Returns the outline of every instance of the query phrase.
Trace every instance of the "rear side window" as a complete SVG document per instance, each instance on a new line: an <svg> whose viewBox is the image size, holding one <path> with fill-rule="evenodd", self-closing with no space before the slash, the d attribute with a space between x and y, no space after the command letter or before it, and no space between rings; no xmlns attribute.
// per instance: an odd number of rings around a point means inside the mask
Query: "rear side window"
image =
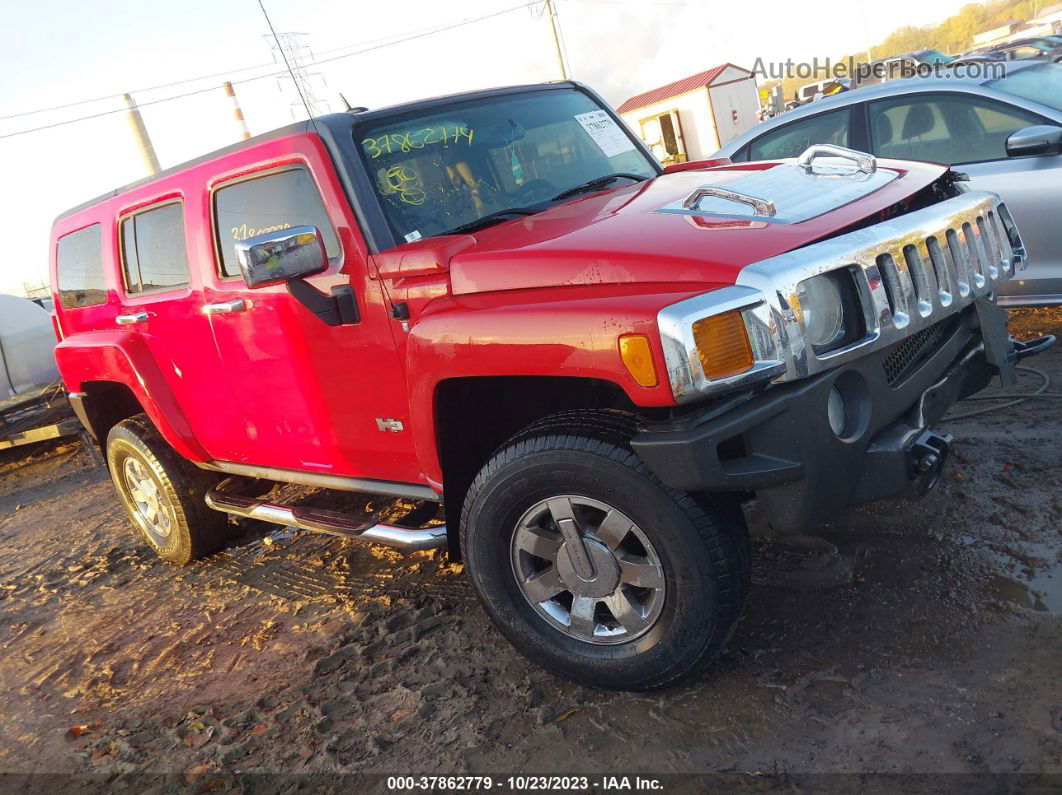
<svg viewBox="0 0 1062 795"><path fill-rule="evenodd" d="M174 289L189 284L189 270L186 247L182 203L173 203L135 214L122 220L121 225L122 256L126 287L128 294Z"/></svg>
<svg viewBox="0 0 1062 795"><path fill-rule="evenodd" d="M329 260L339 255L338 240L315 184L308 171L301 167L254 178L221 188L215 192L214 204L222 275L228 277L240 275L235 244L253 237L297 226L314 225L320 230Z"/></svg>
<svg viewBox="0 0 1062 795"><path fill-rule="evenodd" d="M101 226L97 224L59 238L57 249L58 288L61 306L66 309L80 308L106 303L106 291L103 275Z"/></svg>
<svg viewBox="0 0 1062 795"><path fill-rule="evenodd" d="M816 144L832 144L847 147L849 143L849 127L850 113L848 108L823 113L807 118L798 120L767 133L750 144L750 160L771 160L797 157L810 146Z"/></svg>

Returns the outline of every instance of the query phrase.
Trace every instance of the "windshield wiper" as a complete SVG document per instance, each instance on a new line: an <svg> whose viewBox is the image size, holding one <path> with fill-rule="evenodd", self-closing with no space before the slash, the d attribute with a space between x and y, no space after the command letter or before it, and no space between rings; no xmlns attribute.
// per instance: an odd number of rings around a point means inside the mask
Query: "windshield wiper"
<svg viewBox="0 0 1062 795"><path fill-rule="evenodd" d="M495 211L473 221L458 226L442 234L457 234L474 231L509 219L515 216L526 216L535 214L541 210L521 207L516 207Z"/></svg>
<svg viewBox="0 0 1062 795"><path fill-rule="evenodd" d="M624 178L640 182L648 178L648 177L631 173L623 172L616 173L592 179L561 192L552 198L552 201L559 201L582 193L596 190L602 188L619 179Z"/></svg>

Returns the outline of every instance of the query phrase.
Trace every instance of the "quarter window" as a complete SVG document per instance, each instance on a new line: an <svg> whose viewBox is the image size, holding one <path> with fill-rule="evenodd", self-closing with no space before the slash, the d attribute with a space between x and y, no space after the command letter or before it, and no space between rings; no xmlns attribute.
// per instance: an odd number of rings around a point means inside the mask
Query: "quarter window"
<svg viewBox="0 0 1062 795"><path fill-rule="evenodd" d="M749 160L771 160L797 157L810 146L817 144L831 144L845 147L849 146L850 111L846 108L816 115L809 118L799 120L767 133L750 144Z"/></svg>
<svg viewBox="0 0 1062 795"><path fill-rule="evenodd" d="M189 284L189 274L183 217L183 207L179 202L157 207L123 219L121 224L122 257L127 292L131 294L174 289Z"/></svg>
<svg viewBox="0 0 1062 795"><path fill-rule="evenodd" d="M61 307L71 309L106 303L106 289L103 276L101 226L96 224L60 238L57 247L58 289Z"/></svg>
<svg viewBox="0 0 1062 795"><path fill-rule="evenodd" d="M869 105L870 131L873 153L882 157L956 164L1006 158L1006 139L1015 131L1043 121L1033 113L999 103L963 96L922 96L875 102Z"/></svg>
<svg viewBox="0 0 1062 795"><path fill-rule="evenodd" d="M336 233L330 221L315 183L305 168L296 168L239 182L219 189L214 197L218 245L221 261L221 272L224 277L238 276L240 272L235 247L236 243L261 235L297 226L315 226L321 231L328 259L338 257L340 249Z"/></svg>

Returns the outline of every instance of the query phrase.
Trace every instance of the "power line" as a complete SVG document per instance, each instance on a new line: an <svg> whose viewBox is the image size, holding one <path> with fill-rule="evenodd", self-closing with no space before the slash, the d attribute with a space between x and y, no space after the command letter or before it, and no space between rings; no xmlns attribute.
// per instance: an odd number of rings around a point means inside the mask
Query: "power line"
<svg viewBox="0 0 1062 795"><path fill-rule="evenodd" d="M309 61L305 65L310 66L331 62L414 40L503 15L532 6L537 0L529 0L521 4L477 17L468 18L441 26L418 29L407 34L368 40L364 42L320 51L321 55L367 44L375 45L331 57ZM1 116L1 121L89 104L106 100L120 98L126 93L143 93L248 71L275 66L274 62L226 70L215 73L170 82L58 105ZM119 108L1 135L0 139L39 131L122 112L126 109ZM144 102L137 102L140 107L183 98L215 90L219 85ZM287 75L287 71L275 71L230 82L235 85L263 79Z"/></svg>
<svg viewBox="0 0 1062 795"><path fill-rule="evenodd" d="M128 108L123 107L97 113L24 130L17 131L0 135L0 139L8 138L49 129L118 113L126 112ZM222 86L209 87L151 101L137 103L138 107L143 107L214 91ZM243 82L250 82L250 80L244 80Z"/></svg>

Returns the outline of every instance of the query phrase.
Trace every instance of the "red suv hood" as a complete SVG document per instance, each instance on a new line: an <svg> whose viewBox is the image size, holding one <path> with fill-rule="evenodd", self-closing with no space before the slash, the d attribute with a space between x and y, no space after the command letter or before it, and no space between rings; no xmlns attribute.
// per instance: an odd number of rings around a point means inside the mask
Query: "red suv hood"
<svg viewBox="0 0 1062 795"><path fill-rule="evenodd" d="M896 170L900 176L871 194L799 223L777 223L654 212L684 198L701 184L722 184L776 164L757 163L667 174L645 182L563 204L533 216L506 222L461 238L443 237L416 242L416 260L434 259L437 268L449 269L454 294L575 285L635 283L699 283L732 284L743 266L822 239L887 208L917 192L947 171L945 166L919 163L879 161L879 167ZM381 255L381 259L405 259L403 246Z"/></svg>

